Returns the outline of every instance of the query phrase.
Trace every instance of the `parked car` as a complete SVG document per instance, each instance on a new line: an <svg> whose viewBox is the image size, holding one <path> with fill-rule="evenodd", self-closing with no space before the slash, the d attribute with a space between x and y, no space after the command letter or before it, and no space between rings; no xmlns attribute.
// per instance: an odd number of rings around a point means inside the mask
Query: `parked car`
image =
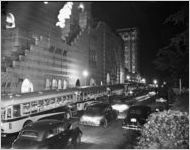
<svg viewBox="0 0 190 150"><path fill-rule="evenodd" d="M82 116L81 116L80 120L80 124L87 125L96 126L100 126L102 125L103 127L107 127L110 122L111 124L111 121L116 119L117 115L116 111L113 110L110 104L106 103L96 103L93 105L88 106L86 110Z"/></svg>
<svg viewBox="0 0 190 150"><path fill-rule="evenodd" d="M126 118L127 110L129 109L129 105L127 104L127 100L125 99L113 99L111 102L112 109L114 109L117 113L117 119L125 119Z"/></svg>
<svg viewBox="0 0 190 150"><path fill-rule="evenodd" d="M143 105L135 105L137 106L132 106L128 109L127 116L124 120L122 126L122 128L125 130L123 131L130 130L141 130L142 126L146 123L146 120L151 113L151 107Z"/></svg>
<svg viewBox="0 0 190 150"><path fill-rule="evenodd" d="M78 127L74 129L72 129L72 124L67 121L62 121L50 119L46 120L41 120L33 123L24 127L20 132L17 138L13 143L12 146L13 149L38 149L43 148L43 149L47 148L50 149L66 148L70 145L75 144L80 144L82 133L80 129Z"/></svg>

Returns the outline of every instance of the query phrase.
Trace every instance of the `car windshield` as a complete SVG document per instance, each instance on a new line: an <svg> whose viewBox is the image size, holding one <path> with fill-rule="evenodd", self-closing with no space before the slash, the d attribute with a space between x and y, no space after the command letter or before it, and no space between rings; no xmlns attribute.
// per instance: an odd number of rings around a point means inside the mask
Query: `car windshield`
<svg viewBox="0 0 190 150"><path fill-rule="evenodd" d="M86 113L92 113L99 114L103 112L103 109L99 107L88 107L86 111Z"/></svg>
<svg viewBox="0 0 190 150"><path fill-rule="evenodd" d="M150 111L149 107L131 107L129 110L129 114L139 115L143 115L149 113L147 112L151 112Z"/></svg>
<svg viewBox="0 0 190 150"><path fill-rule="evenodd" d="M38 136L38 132L32 131L23 131L21 134L22 137L35 138L35 140Z"/></svg>
<svg viewBox="0 0 190 150"><path fill-rule="evenodd" d="M132 109L131 111L130 109L130 114L142 115L141 114L143 113L142 110L138 109Z"/></svg>

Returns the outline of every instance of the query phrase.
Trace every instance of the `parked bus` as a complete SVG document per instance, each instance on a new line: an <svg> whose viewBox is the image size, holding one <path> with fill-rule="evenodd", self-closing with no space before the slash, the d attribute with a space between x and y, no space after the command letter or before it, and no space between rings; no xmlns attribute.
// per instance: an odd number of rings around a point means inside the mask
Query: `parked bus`
<svg viewBox="0 0 190 150"><path fill-rule="evenodd" d="M26 93L20 94L16 94L2 95L1 98L1 136L5 136L8 134L19 132L23 127L31 123L45 118L54 117L62 119L65 118L69 119L72 115L72 112L83 110L94 100L107 95L107 90L108 86L103 86L99 87L83 87L63 90L59 90L45 91ZM113 85L108 87L114 91L122 90L122 86L115 86ZM103 100L102 98L98 100Z"/></svg>
<svg viewBox="0 0 190 150"><path fill-rule="evenodd" d="M18 132L25 126L30 123L34 122L43 118L52 116L57 115L59 115L64 118L70 116L70 113L66 106L71 103L77 102L76 101L76 95L73 91L69 92L57 91L44 91L42 92L35 92L22 94L10 95L6 95L1 97L1 131L2 135L6 135L6 134Z"/></svg>

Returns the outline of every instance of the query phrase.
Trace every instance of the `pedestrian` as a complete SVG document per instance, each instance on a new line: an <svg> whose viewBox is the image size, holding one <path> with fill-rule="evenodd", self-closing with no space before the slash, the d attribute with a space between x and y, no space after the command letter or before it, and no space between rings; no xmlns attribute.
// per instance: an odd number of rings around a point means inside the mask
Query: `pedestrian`
<svg viewBox="0 0 190 150"><path fill-rule="evenodd" d="M74 148L76 148L77 144L78 144L82 141L78 141L76 140L81 140L82 131L81 131L79 127L77 127L73 130L72 135L72 139L71 143Z"/></svg>

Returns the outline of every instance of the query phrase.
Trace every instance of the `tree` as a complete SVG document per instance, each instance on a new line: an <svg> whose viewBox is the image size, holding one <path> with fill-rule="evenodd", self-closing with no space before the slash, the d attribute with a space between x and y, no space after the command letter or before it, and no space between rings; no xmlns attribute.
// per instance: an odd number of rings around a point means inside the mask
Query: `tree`
<svg viewBox="0 0 190 150"><path fill-rule="evenodd" d="M175 35L175 36L171 38L169 44L159 50L157 54L157 58L155 59L153 63L155 64L157 69L163 72L168 75L173 79L175 80L181 78L187 83L188 83L189 77L189 72L188 74L189 68L189 25L188 21L189 17L188 5L183 7L182 8L182 9L166 18L164 23L172 23L176 29L180 27L180 32Z"/></svg>
<svg viewBox="0 0 190 150"><path fill-rule="evenodd" d="M151 115L148 119L146 124L143 127L141 131L141 135L139 138L139 140L135 149L188 149L189 147L189 114L185 112L182 112L174 110L168 110L170 111L165 111L151 114Z"/></svg>

